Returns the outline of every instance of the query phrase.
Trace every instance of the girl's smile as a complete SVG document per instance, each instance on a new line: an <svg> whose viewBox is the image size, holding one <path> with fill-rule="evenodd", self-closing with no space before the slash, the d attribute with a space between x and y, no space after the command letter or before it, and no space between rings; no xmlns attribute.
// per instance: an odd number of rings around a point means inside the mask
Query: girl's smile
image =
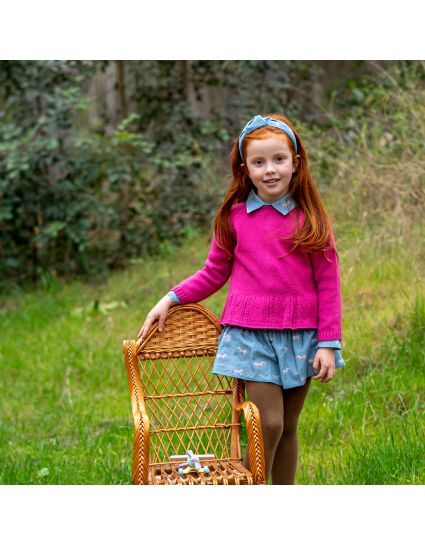
<svg viewBox="0 0 425 545"><path fill-rule="evenodd" d="M242 167L249 176L257 190L259 197L266 201L273 202L278 200L287 193L290 181L298 163L298 156L293 157L292 152L285 135L280 136L276 135L262 140L248 140L246 148L246 163L242 163Z"/></svg>

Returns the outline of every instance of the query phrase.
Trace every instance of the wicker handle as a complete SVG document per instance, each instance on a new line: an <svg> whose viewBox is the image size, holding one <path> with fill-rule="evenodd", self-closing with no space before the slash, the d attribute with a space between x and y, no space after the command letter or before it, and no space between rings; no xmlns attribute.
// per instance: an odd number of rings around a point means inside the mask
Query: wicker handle
<svg viewBox="0 0 425 545"><path fill-rule="evenodd" d="M146 413L137 413L133 415L134 421L134 451L132 476L134 484L148 484L149 476L149 442L150 438L149 433L149 419Z"/></svg>
<svg viewBox="0 0 425 545"><path fill-rule="evenodd" d="M133 482L136 484L148 484L149 456L149 442L150 438L149 431L149 419L145 407L139 370L138 366L136 342L133 340L126 340L123 344L124 355L130 392L134 426L134 447L133 470Z"/></svg>
<svg viewBox="0 0 425 545"><path fill-rule="evenodd" d="M237 410L242 410L246 421L248 445L248 451L250 470L256 484L267 484L265 472L265 460L263 440L261 424L258 408L252 402L246 401L237 406Z"/></svg>

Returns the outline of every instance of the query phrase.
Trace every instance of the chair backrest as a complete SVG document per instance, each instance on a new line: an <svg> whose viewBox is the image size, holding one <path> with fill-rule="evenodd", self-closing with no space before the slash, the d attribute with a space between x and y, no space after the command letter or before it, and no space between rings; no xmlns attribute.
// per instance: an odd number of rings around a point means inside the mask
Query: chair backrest
<svg viewBox="0 0 425 545"><path fill-rule="evenodd" d="M170 310L162 333L157 330L158 322L154 324L143 342L138 341L136 345L144 403L150 422L150 455L151 463L169 462L170 455L184 454L188 449L198 454L214 454L217 459L231 458L235 452L240 452L240 421L236 419L232 409L235 392L235 379L212 374L212 363L215 356L222 327L217 317L203 306L195 304L173 306ZM234 444L235 440L239 441L238 448Z"/></svg>

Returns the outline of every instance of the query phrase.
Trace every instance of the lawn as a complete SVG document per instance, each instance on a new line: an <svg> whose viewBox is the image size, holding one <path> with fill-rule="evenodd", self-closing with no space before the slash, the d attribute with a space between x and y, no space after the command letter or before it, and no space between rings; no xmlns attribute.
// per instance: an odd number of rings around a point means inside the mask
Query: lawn
<svg viewBox="0 0 425 545"><path fill-rule="evenodd" d="M23 289L16 287L1 297L0 318L0 385L2 393L0 419L0 484L130 484L132 460L132 418L126 374L122 354L122 339L135 337L148 311L170 287L202 266L208 249L207 236L199 234L191 237L184 246L174 249L170 247L158 257L133 262L126 270L113 272L106 281L87 283L48 279L38 287ZM384 244L372 229L361 233L343 223L336 232L341 268L343 300L343 354L346 364L328 384L312 383L299 423L299 460L297 478L298 484L425 484L424 388L425 384L425 298L423 284L423 263L413 237L411 245L392 240ZM202 303L220 316L226 295L226 288Z"/></svg>

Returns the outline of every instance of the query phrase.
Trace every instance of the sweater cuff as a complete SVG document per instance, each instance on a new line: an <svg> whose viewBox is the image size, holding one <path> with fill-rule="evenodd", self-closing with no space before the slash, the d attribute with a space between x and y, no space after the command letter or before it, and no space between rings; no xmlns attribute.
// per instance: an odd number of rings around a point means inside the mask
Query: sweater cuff
<svg viewBox="0 0 425 545"><path fill-rule="evenodd" d="M341 330L322 330L318 329L317 341L320 342L327 341L342 340L342 334Z"/></svg>
<svg viewBox="0 0 425 545"><path fill-rule="evenodd" d="M178 285L172 288L171 292L174 293L177 298L179 303L180 303L184 302L185 298L184 292L183 288Z"/></svg>

